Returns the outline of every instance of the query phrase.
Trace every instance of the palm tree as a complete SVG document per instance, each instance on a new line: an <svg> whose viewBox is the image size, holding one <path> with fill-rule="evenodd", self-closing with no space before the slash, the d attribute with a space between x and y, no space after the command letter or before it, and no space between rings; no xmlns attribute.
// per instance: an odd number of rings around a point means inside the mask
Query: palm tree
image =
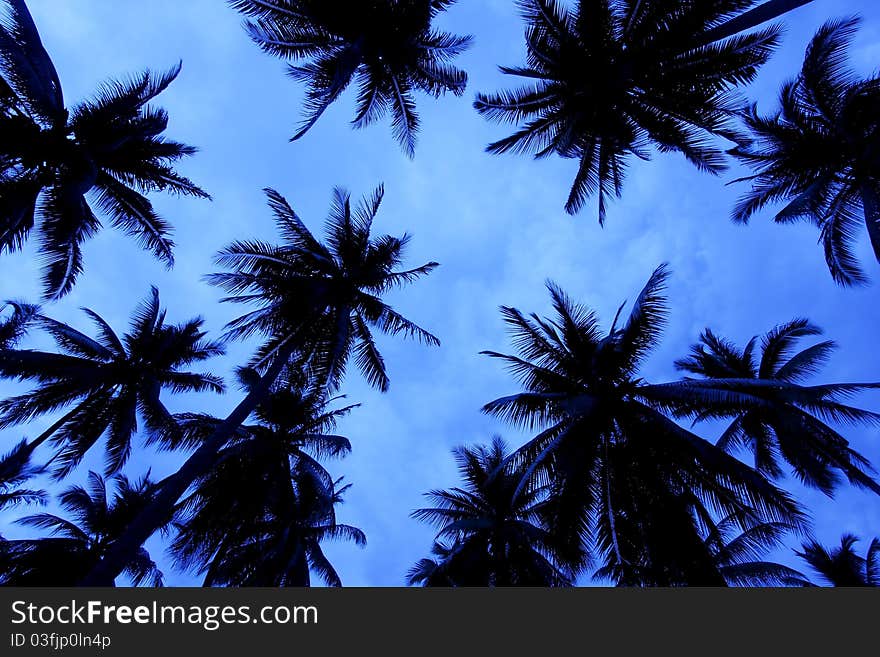
<svg viewBox="0 0 880 657"><path fill-rule="evenodd" d="M384 190L381 186L358 206L353 207L347 191L335 188L326 230L327 245L315 239L285 199L276 190L266 190L278 229L285 241L282 246L250 241L235 242L218 254L215 262L233 271L209 275L208 280L231 294L224 301L261 305L259 309L242 316L230 323L228 337L243 338L260 332L269 338L259 351L252 365L262 371L274 360L284 364L295 351L308 361L311 371L331 389L338 389L350 355L354 354L356 363L369 383L384 392L390 384L382 356L377 350L371 327L391 335L403 334L429 344L440 345L437 338L399 314L381 300L381 295L431 272L439 264L430 262L411 270L393 271L401 262L409 236L395 237L385 235L371 240L371 227L382 201Z"/></svg>
<svg viewBox="0 0 880 657"><path fill-rule="evenodd" d="M880 76L859 79L845 68L846 47L856 31L858 19L828 21L816 34L807 50L802 69L797 77L783 86L780 95L780 110L770 116L760 116L755 105L744 113L744 120L754 137L731 152L755 173L739 180L751 181L751 189L741 200L733 214L735 221L746 222L755 213L771 203L785 202L774 218L778 224L807 219L819 228L829 270L839 285L853 285L866 281L853 250L863 216L876 258L880 260L880 124Z"/></svg>
<svg viewBox="0 0 880 657"><path fill-rule="evenodd" d="M61 507L70 515L70 519L46 513L29 516L18 520L19 524L50 531L51 537L45 538L7 541L0 543L0 584L15 586L72 586L90 569L124 528L132 516L147 503L156 485L147 476L133 483L121 475L115 477L116 490L111 500L108 495L107 481L97 473L89 472L87 487L74 486L61 493L59 500ZM133 585L147 584L153 586L162 586L162 575L146 550L141 548L125 565L124 572Z"/></svg>
<svg viewBox="0 0 880 657"><path fill-rule="evenodd" d="M235 409L214 430L175 474L166 479L155 500L84 583L102 584L117 574L125 560L150 536L188 488L212 468L221 449L269 393L279 375L294 362L297 367L307 367L322 387L337 390L351 355L370 384L384 391L390 386L384 360L375 343L370 327L387 334L413 337L429 344L439 345L438 339L398 313L381 299L386 292L413 282L439 265L433 261L411 270L397 270L410 236L371 238L370 230L384 194L381 186L368 200L353 209L348 193L337 188L326 228L327 245L318 242L282 195L268 188L266 192L284 243L278 246L255 241L238 241L220 252L216 261L233 271L214 274L208 279L231 293L225 300L259 306L230 323L228 336L235 338L261 334L267 338L251 364L263 374Z"/></svg>
<svg viewBox="0 0 880 657"><path fill-rule="evenodd" d="M541 431L512 455L512 462L524 467L523 486L535 482L549 486L548 516L551 530L573 547L583 546L587 553L601 560L604 576L626 585L724 585L700 528L717 516L736 518L743 530L757 522L782 522L798 528L805 519L794 500L755 471L672 420L667 414L684 405L723 410L747 408L759 401L747 394L675 383L649 384L637 375L640 364L659 341L667 313L664 289L668 274L664 265L654 272L621 326L619 312L609 332L602 334L595 312L572 302L556 285L548 284L555 312L554 318L528 317L513 307L501 308L519 355L484 352L505 362L526 391L489 402L483 410L528 430Z"/></svg>
<svg viewBox="0 0 880 657"><path fill-rule="evenodd" d="M306 99L306 119L292 141L301 138L355 79L358 87L357 110L353 125L358 128L366 127L390 111L394 135L409 156L413 157L419 124L413 93L417 89L437 98L448 91L460 97L466 88L467 74L451 65L452 60L468 48L472 37L455 35L432 28L432 21L456 0L369 0L342 3L323 0L230 0L233 7L254 19L244 23L249 35L266 53L285 59L306 61L305 65L288 65L291 78L308 83Z"/></svg>
<svg viewBox="0 0 880 657"><path fill-rule="evenodd" d="M537 486L521 486L523 472L506 468L509 455L504 441L496 436L490 446L460 447L453 452L466 487L431 491L426 496L435 506L414 510L412 517L435 525L439 530L438 539L451 539L455 548L451 549L439 542L435 544L435 551L443 560L438 569L426 568L429 564L423 559L409 574L410 583L436 584L439 576L456 586L571 586L573 576L580 565L578 553L573 563L567 563L565 546L559 546L554 536L544 527L542 518L545 489Z"/></svg>
<svg viewBox="0 0 880 657"><path fill-rule="evenodd" d="M814 571L832 586L839 587L880 587L880 539L873 538L865 558L855 553L855 545L859 539L851 534L843 534L840 546L829 550L814 540L802 545L803 552L795 553L812 567Z"/></svg>
<svg viewBox="0 0 880 657"><path fill-rule="evenodd" d="M580 0L570 9L557 0L520 0L526 22L527 64L519 67L501 67L502 72L528 80L527 86L492 94L477 94L475 108L490 120L521 125L515 133L488 146L489 153L533 153L537 159L553 155L578 160L578 170L564 209L575 215L591 196L598 194L599 222L604 222L608 194L620 196L625 170L632 155L647 160L651 144L662 152L680 152L699 169L716 175L725 168L724 152L711 143L711 136L735 137L730 120L738 107L731 89L752 80L779 41L780 26L773 26L746 34L742 32L806 2L771 3L761 11L740 13L755 3L741 0L707 0L699 2L625 2L621 0Z"/></svg>
<svg viewBox="0 0 880 657"><path fill-rule="evenodd" d="M255 410L256 425L243 425L229 444L220 451L215 467L197 483L192 493L179 504L178 534L171 548L178 565L205 574L204 585L261 586L306 586L309 582L309 563L328 585L339 586L339 579L319 548L321 539L350 538L361 544L362 532L335 522L332 506L340 501L343 489L335 489L334 481L317 459L345 455L352 449L347 438L326 433L355 406L332 409L322 389L311 386L304 376L287 372L273 385L270 395ZM211 433L221 420L201 415L186 414L179 417L186 441L196 444ZM240 373L245 389L255 384L259 377L252 369Z"/></svg>
<svg viewBox="0 0 880 657"><path fill-rule="evenodd" d="M7 13L0 21L0 252L20 249L29 236L39 216L40 250L45 261L44 292L47 299L56 299L68 293L83 268L81 244L100 230L101 222L91 207L95 202L115 227L130 235L169 267L173 264L173 242L169 239L170 226L157 214L144 194L158 190L206 198L208 194L173 170L173 162L196 151L193 147L163 138L169 115L147 104L178 76L180 65L158 76L147 72L127 80L107 82L94 98L66 110L57 73L43 46L24 0L1 0L0 9Z"/></svg>
<svg viewBox="0 0 880 657"><path fill-rule="evenodd" d="M716 444L728 453L744 448L752 454L756 470L775 480L784 474L781 462L787 462L795 476L806 485L818 489L831 496L840 482L839 471L852 483L880 494L880 485L868 474L874 470L868 460L850 447L848 441L825 422L829 419L851 424L880 422L880 415L843 404L842 400L865 389L877 388L880 384L860 384L852 383L805 386L800 383L817 372L837 346L829 339L795 352L796 344L800 339L821 334L821 330L805 319L797 319L773 328L760 339L760 357L755 355L758 338L754 338L741 350L732 343L707 329L700 335L700 344L692 346L689 356L676 362L676 368L699 376L712 385L748 389L766 402L733 416L732 421Z"/></svg>
<svg viewBox="0 0 880 657"><path fill-rule="evenodd" d="M130 453L132 436L137 431L139 414L149 436L168 429L172 419L159 396L164 389L176 392L224 391L221 379L210 374L181 371L184 367L224 353L219 343L204 340L203 321L199 317L177 325L166 324L157 289L152 287L151 295L135 310L129 333L120 338L105 320L92 310L84 310L98 329L94 339L64 323L40 315L36 320L55 340L59 353L13 349L0 351L0 376L36 382L37 387L27 393L0 401L0 428L25 423L38 416L70 408L22 452L28 455L50 438L61 447L55 457L59 463L58 475L63 476L70 472L102 436L106 436L107 474L115 473L124 465Z"/></svg>

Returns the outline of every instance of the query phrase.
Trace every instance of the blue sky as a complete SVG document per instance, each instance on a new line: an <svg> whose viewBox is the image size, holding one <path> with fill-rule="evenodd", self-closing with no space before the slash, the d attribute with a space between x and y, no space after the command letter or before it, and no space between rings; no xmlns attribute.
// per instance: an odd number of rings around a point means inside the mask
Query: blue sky
<svg viewBox="0 0 880 657"><path fill-rule="evenodd" d="M408 518L426 490L459 483L450 450L455 445L487 441L497 432L518 445L525 437L479 412L483 403L518 389L501 366L477 352L510 349L497 306L504 304L544 314L550 310L544 281L554 279L575 299L597 309L608 323L622 300L633 299L658 263L669 262L674 273L668 291L672 312L665 338L642 372L650 382L676 378L673 365L706 326L741 343L793 317L808 316L841 346L821 377L825 382L880 380L880 354L876 347L880 274L864 235L858 251L875 283L860 289L843 289L832 283L812 226L774 226L765 212L743 228L727 218L741 188L724 184L738 175L735 169L719 179L698 172L678 155L656 155L651 163L633 162L621 200L612 203L605 229L598 226L593 205L571 218L562 209L576 165L573 161L490 156L482 149L509 129L485 122L472 108L473 93L512 86L496 67L524 61L523 25L512 0L474 0L453 6L440 20L444 29L475 35L474 47L459 60L471 78L462 98L417 99L423 126L414 161L403 156L386 121L361 131L353 131L354 91L330 108L304 139L288 143L299 120L303 88L285 76L283 63L260 52L246 37L238 14L217 0L29 0L28 4L59 73L68 105L92 94L101 81L151 68L163 69L183 60L183 73L157 101L171 113L167 136L200 147L200 153L182 163L180 170L212 194L213 202L154 195L155 206L175 226L176 266L169 272L117 232L107 229L85 246L85 273L69 296L44 310L53 317L87 329L80 306L94 309L120 330L153 283L158 286L172 322L201 314L215 337L240 308L219 304L220 292L203 282L215 252L235 238L274 239L273 224L260 189L270 185L285 195L311 229L320 233L334 185L346 187L358 198L384 182L387 195L373 230L382 233L412 233L408 264L438 260L442 266L422 282L390 297L394 306L442 339L440 349L397 340L379 339L393 383L387 395L371 390L353 369L343 388L349 401L363 404L339 428L353 442L353 455L329 468L353 484L339 519L363 528L369 540L364 550L345 544L326 547L346 586L400 586L410 565L429 551L434 531ZM780 83L798 71L807 41L826 18L858 14L865 18L850 53L852 67L867 75L880 63L880 5L873 0L818 0L790 14L782 47L745 93L767 111L773 108ZM791 489L813 513L815 536L834 543L843 531L880 536L880 500L868 493L844 487L833 500L791 482ZM0 298L38 298L39 278L35 240L22 254L0 257ZM225 396L168 397L169 408L224 414L241 399L233 385ZM134 478L150 467L156 477L172 472L184 457L137 450L125 471ZM880 466L880 440L876 428L846 431L854 447ZM233 344L227 357L207 366L224 377L248 358L254 344ZM148 544L171 585L197 585L198 578L173 571L157 538ZM48 426L49 419L5 432L5 445ZM15 513L0 518L0 531L11 538L30 531L8 526ZM880 412L880 394L865 394L855 403ZM0 381L0 396L23 391L20 385Z"/></svg>

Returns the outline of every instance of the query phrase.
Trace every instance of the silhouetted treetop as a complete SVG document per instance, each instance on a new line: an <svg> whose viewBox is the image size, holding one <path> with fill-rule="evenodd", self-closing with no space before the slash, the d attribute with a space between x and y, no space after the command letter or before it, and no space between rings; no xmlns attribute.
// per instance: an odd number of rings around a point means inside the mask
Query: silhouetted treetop
<svg viewBox="0 0 880 657"><path fill-rule="evenodd" d="M858 19L850 18L826 22L811 40L799 75L784 85L780 92L780 108L770 115L762 117L754 104L742 115L752 135L731 152L755 173L739 180L751 182L751 187L734 210L733 219L744 222L767 205L784 204L773 219L781 224L803 220L813 223L819 230L829 270L839 285L863 284L866 280L853 251L862 223L866 226L875 256L880 262L880 135L880 78L876 75L861 79L847 67L846 49L857 29Z"/></svg>
<svg viewBox="0 0 880 657"><path fill-rule="evenodd" d="M419 90L437 97L447 92L462 95L468 82L466 73L452 65L452 61L469 47L472 37L456 35L432 28L433 19L450 6L454 0L275 0L231 0L232 7L253 18L244 23L248 34L266 53L286 59L306 61L301 65L289 65L288 72L291 77L308 85L305 108L306 120L292 140L300 139L353 81L358 86L357 109L353 125L358 128L366 127L390 111L394 136L411 158L414 154L419 123L413 92Z"/></svg>
<svg viewBox="0 0 880 657"><path fill-rule="evenodd" d="M196 152L195 148L163 137L169 114L148 104L180 74L180 64L160 75L146 72L128 79L106 82L94 98L65 109L59 78L23 0L1 0L0 5L0 252L20 250L34 229L39 230L45 298L55 300L68 293L83 270L82 244L102 228L101 218L92 210L95 203L112 225L131 236L169 267L174 263L170 225L157 214L144 194L161 191L207 198L208 194L173 169L174 162Z"/></svg>
<svg viewBox="0 0 880 657"><path fill-rule="evenodd" d="M604 223L609 195L620 196L630 157L649 158L651 145L662 152L680 152L699 169L716 175L725 168L724 151L714 143L713 136L735 138L733 115L740 108L732 89L751 81L778 44L781 28L775 25L706 42L706 35L756 3L746 0L707 0L699 2L626 2L622 0L580 0L572 5L556 0L518 0L526 23L527 60L524 66L501 66L501 72L524 79L524 86L491 94L478 93L474 107L490 120L519 126L515 133L488 146L489 153L532 153L537 159L553 155L577 160L579 166L564 209L571 214L577 213L592 196L598 196L599 221Z"/></svg>

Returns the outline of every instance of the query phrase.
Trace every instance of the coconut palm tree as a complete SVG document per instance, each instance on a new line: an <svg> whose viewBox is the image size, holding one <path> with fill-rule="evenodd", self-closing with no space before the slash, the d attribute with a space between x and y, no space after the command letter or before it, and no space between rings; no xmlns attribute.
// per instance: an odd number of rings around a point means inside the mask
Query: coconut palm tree
<svg viewBox="0 0 880 657"><path fill-rule="evenodd" d="M393 336L400 334L438 346L438 339L397 312L382 300L383 295L395 288L404 286L431 272L438 265L433 261L411 270L399 270L409 235L370 237L371 227L384 195L382 186L368 199L354 208L347 192L336 188L326 230L326 244L318 242L283 196L271 189L266 190L284 244L273 245L255 241L238 241L220 252L216 262L232 270L211 275L208 280L230 292L227 301L259 306L230 323L228 337L237 338L260 334L266 337L252 364L263 376L250 387L245 397L202 443L176 474L166 479L152 506L145 511L84 583L101 585L117 574L127 558L150 536L188 488L212 468L221 449L269 393L273 383L291 363L307 368L322 387L337 390L351 356L370 384L384 391L390 386L384 360L375 343L371 328Z"/></svg>
<svg viewBox="0 0 880 657"><path fill-rule="evenodd" d="M812 567L814 571L833 587L880 587L880 539L876 538L872 540L865 558L855 553L855 545L859 539L851 534L843 534L840 545L829 550L814 540L802 544L803 553L796 550L796 554Z"/></svg>
<svg viewBox="0 0 880 657"><path fill-rule="evenodd" d="M72 486L60 495L59 502L71 519L46 513L24 517L17 522L26 526L50 531L50 537L0 542L0 584L16 586L72 586L90 569L124 528L132 516L147 503L156 485L147 476L133 483L120 474L114 478L116 491L110 499L106 480L96 473L90 471L87 486ZM141 549L125 564L124 573L133 585L161 586L163 576L145 549Z"/></svg>
<svg viewBox="0 0 880 657"><path fill-rule="evenodd" d="M35 382L38 386L26 393L0 401L0 427L9 427L64 409L65 413L25 448L23 453L28 455L49 439L59 446L56 456L59 477L69 473L102 436L106 436L107 474L114 473L124 465L130 453L132 436L137 431L139 414L149 437L173 426L170 414L159 397L162 391L183 392L224 391L222 380L211 374L188 372L182 368L223 353L220 343L204 340L203 319L197 318L175 325L165 323L165 312L160 306L158 290L154 286L150 295L134 312L130 331L120 338L105 320L92 310L84 310L97 328L97 338L92 338L68 325L41 315L35 320L55 341L59 352L15 349L0 351L0 376Z"/></svg>
<svg viewBox="0 0 880 657"><path fill-rule="evenodd" d="M489 153L533 153L537 159L554 155L578 160L578 169L564 209L575 215L593 195L598 195L599 222L604 222L608 195L620 196L625 172L632 155L647 160L651 144L662 152L680 152L699 169L716 175L725 168L724 152L712 143L712 136L735 137L731 119L738 107L732 88L751 81L779 42L780 26L741 33L805 2L767 3L760 11L741 13L757 3L746 0L707 0L699 2L636 2L620 0L579 0L572 8L557 0L520 0L526 23L527 65L501 68L501 72L525 79L526 86L493 94L477 94L475 108L489 120L520 125L515 133L488 146Z"/></svg>
<svg viewBox="0 0 880 657"><path fill-rule="evenodd" d="M859 78L845 67L846 48L856 31L858 19L828 21L816 34L808 47L802 69L798 76L784 85L780 94L780 109L770 116L761 116L754 105L742 115L753 136L732 153L755 172L742 180L751 182L751 187L734 210L733 219L744 222L767 205L785 203L773 218L778 224L807 219L818 227L829 270L836 281L842 285L858 284L866 280L853 251L862 220L866 225L875 256L880 261L880 91L880 77Z"/></svg>
<svg viewBox="0 0 880 657"><path fill-rule="evenodd" d="M553 318L529 317L512 307L501 308L519 355L484 352L504 362L526 390L488 403L484 411L538 434L514 453L511 461L524 467L523 486L533 482L550 487L546 514L552 532L601 561L604 576L625 585L724 585L701 529L712 518L734 516L744 530L756 522L782 522L797 528L805 519L794 500L760 474L669 418L682 405L726 412L760 403L747 393L672 383L650 384L638 376L639 365L659 341L668 311L664 291L668 271L663 265L654 272L623 323L617 316L609 332L602 334L595 312L574 303L554 283L548 285L555 312Z"/></svg>
<svg viewBox="0 0 880 657"><path fill-rule="evenodd" d="M439 531L437 539L451 539L455 548L448 548L442 543L435 543L435 550L443 561L439 571L427 567L427 561L420 562L409 574L410 583L434 584L440 574L456 586L569 586L580 565L580 552L576 551L574 560L568 563L565 545L559 546L554 536L543 525L542 515L545 490L537 486L521 486L523 471L506 468L509 455L506 445L500 437L495 437L490 446L460 447L453 451L465 486L446 490L434 490L425 495L434 506L413 511L412 517L436 526Z"/></svg>
<svg viewBox="0 0 880 657"><path fill-rule="evenodd" d="M448 92L463 95L467 81L467 73L454 67L451 62L471 45L471 37L456 35L433 28L431 22L455 0L370 0L338 3L325 0L231 0L232 7L253 18L244 24L249 35L264 51L274 56L294 61L305 60L305 64L288 66L291 77L308 84L305 121L292 140L298 140L312 127L327 108L355 81L358 87L357 108L354 127L365 127L390 112L394 135L409 156L413 157L419 125L413 92L419 90L436 97Z"/></svg>
<svg viewBox="0 0 880 657"><path fill-rule="evenodd" d="M699 344L692 346L689 356L676 362L676 368L701 377L712 385L748 389L766 402L736 415L716 443L718 447L728 452L744 449L751 453L756 469L774 480L785 474L781 463L786 462L795 476L806 485L820 490L830 496L839 485L841 473L854 485L880 493L880 485L869 475L873 470L869 461L850 447L848 441L825 421L832 419L851 425L880 423L880 415L843 404L841 400L866 389L877 388L880 384L823 384L811 386L802 385L803 381L818 372L836 347L832 340L821 341L802 350L794 351L799 340L821 334L821 329L801 318L775 327L760 338L760 354L755 353L758 337L752 338L742 350L729 341L707 329L701 335Z"/></svg>
<svg viewBox="0 0 880 657"><path fill-rule="evenodd" d="M362 533L332 521L332 505L340 501L342 492L318 460L346 455L352 447L346 438L326 433L355 406L328 409L334 399L327 399L322 389L313 387L302 374L287 372L273 385L270 395L255 410L256 424L243 425L229 444L220 451L216 464L179 506L178 533L171 550L179 566L205 574L204 585L261 586L308 586L308 562L331 585L339 585L339 579L320 551L320 540L335 538L351 538L361 543ZM185 441L196 444L211 433L222 420L201 415L185 414L179 417ZM243 388L253 386L260 377L250 369L241 373Z"/></svg>
<svg viewBox="0 0 880 657"><path fill-rule="evenodd" d="M439 264L430 262L411 270L393 271L400 263L410 236L370 238L370 230L385 193L381 186L369 197L353 208L349 193L339 187L334 190L326 231L326 245L315 239L285 199L273 189L266 190L284 244L279 245L244 241L235 242L218 254L216 262L232 271L209 275L208 280L231 294L225 301L261 306L230 323L228 337L237 339L259 333L269 336L251 365L262 371L274 360L284 364L296 352L306 359L313 374L332 390L339 388L350 355L354 355L357 366L370 384L385 392L390 383L382 356L377 350L371 328L391 335L402 334L429 344L440 345L437 338L399 314L381 300L381 295L396 287L406 285L431 272Z"/></svg>
<svg viewBox="0 0 880 657"><path fill-rule="evenodd" d="M180 66L158 75L146 72L130 79L107 82L93 98L66 110L58 76L23 0L2 0L0 23L0 252L21 249L39 218L40 248L45 264L43 281L45 298L54 300L68 293L83 268L81 244L102 229L101 221L92 208L96 204L109 221L170 267L173 263L169 224L158 216L144 193L163 191L207 198L207 194L173 169L174 162L195 152L195 148L162 137L168 122L167 112L147 104L177 77Z"/></svg>

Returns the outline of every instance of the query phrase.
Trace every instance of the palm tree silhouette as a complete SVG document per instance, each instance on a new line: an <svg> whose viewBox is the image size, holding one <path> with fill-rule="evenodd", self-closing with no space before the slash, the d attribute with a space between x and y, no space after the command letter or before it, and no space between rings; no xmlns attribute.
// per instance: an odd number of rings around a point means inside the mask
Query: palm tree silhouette
<svg viewBox="0 0 880 657"><path fill-rule="evenodd" d="M273 383L287 367L307 367L322 388L337 390L351 355L369 383L384 392L389 386L384 360L373 339L371 327L390 335L402 334L438 346L439 340L385 304L381 297L390 290L410 283L432 271L438 265L433 261L411 270L398 270L409 235L370 237L371 227L384 195L382 186L369 198L353 209L348 193L336 188L326 230L326 244L319 243L285 199L276 190L266 190L284 244L272 245L256 241L238 241L220 252L216 261L233 271L213 274L208 279L229 292L228 301L259 306L230 323L228 335L234 338L260 334L266 337L251 365L263 374L233 411L214 430L175 474L165 479L154 503L134 522L125 535L83 583L96 585L109 581L158 526L188 488L214 466L216 455L269 393Z"/></svg>
<svg viewBox="0 0 880 657"><path fill-rule="evenodd" d="M47 299L56 299L68 293L83 269L81 245L103 227L85 194L108 216L113 226L130 235L169 267L173 264L173 242L169 239L170 226L157 214L144 194L157 190L206 198L208 194L173 170L173 162L195 152L194 148L162 137L169 119L166 111L147 105L178 76L180 65L158 76L147 72L127 80L107 82L94 98L66 110L58 76L23 0L1 0L0 7L8 14L0 23L0 252L21 249L39 218L41 256L45 262L44 293Z"/></svg>
<svg viewBox="0 0 880 657"><path fill-rule="evenodd" d="M829 550L814 540L802 545L803 552L796 551L796 554L812 567L814 571L833 587L880 587L880 539L873 539L864 558L855 553L855 545L859 539L851 534L843 534L840 545Z"/></svg>
<svg viewBox="0 0 880 657"><path fill-rule="evenodd" d="M381 295L396 287L403 286L431 272L439 263L430 262L411 270L393 271L401 262L410 236L370 238L371 227L383 199L384 190L381 186L369 197L353 208L348 191L335 188L326 229L326 245L315 239L285 199L275 190L265 189L284 243L278 246L254 241L237 241L218 254L215 262L233 271L211 274L208 280L231 294L224 301L260 305L259 309L245 314L232 322L227 335L232 338L247 337L256 333L269 336L251 364L262 372L273 361L284 364L295 353L308 362L310 370L320 382L331 390L338 389L350 355L354 355L357 366L370 384L384 392L390 384L382 356L377 349L371 328L392 335L403 334L429 344L439 345L438 339L395 311L381 300Z"/></svg>
<svg viewBox="0 0 880 657"><path fill-rule="evenodd" d="M51 537L0 542L0 584L15 586L73 586L97 561L130 520L149 500L156 486L147 476L133 483L121 475L114 477L116 490L111 500L108 495L107 481L97 473L90 471L87 486L72 486L59 496L60 505L69 514L71 519L45 513L25 517L19 520L19 524L50 531ZM161 587L163 575L143 547L126 562L123 571L134 586L142 584Z"/></svg>
<svg viewBox="0 0 880 657"><path fill-rule="evenodd" d="M284 59L307 60L303 65L290 65L288 72L294 79L308 83L306 119L292 141L301 138L355 79L358 86L357 111L353 123L356 128L366 127L390 111L394 135L409 156L413 157L419 124L412 92L419 90L438 97L448 91L458 96L463 95L467 81L467 74L450 63L470 45L472 37L455 35L432 28L432 21L456 0L367 0L339 4L322 0L230 0L233 7L254 19L244 23L249 35L265 52Z"/></svg>
<svg viewBox="0 0 880 657"><path fill-rule="evenodd" d="M521 486L523 469L513 470L507 467L509 453L501 437L495 437L490 446L460 447L453 452L465 487L446 490L435 490L425 495L435 506L414 510L412 517L435 525L439 530L438 539L451 539L455 548L448 548L442 542L435 543L435 554L441 557L442 562L432 567L429 559L421 561L408 573L409 584L469 586L563 586L571 584L573 575L580 563L566 563L565 545L558 545L554 536L543 525L542 511L546 490L538 486Z"/></svg>
<svg viewBox="0 0 880 657"><path fill-rule="evenodd" d="M802 526L804 516L793 499L754 470L678 424L665 413L683 405L726 411L759 403L756 398L719 389L691 387L681 383L650 384L638 377L639 365L659 341L667 312L664 291L668 272L663 265L654 272L621 327L619 313L608 333L602 335L595 312L573 303L556 285L548 284L555 312L554 318L527 317L513 307L501 308L519 356L484 352L505 362L526 391L490 402L483 410L528 430L541 431L513 454L511 462L524 464L523 482L546 482L550 488L547 512L552 531L573 546L583 545L587 553L602 560L604 576L626 585L721 585L725 583L699 529L706 518L733 516L745 531L757 521Z"/></svg>
<svg viewBox="0 0 880 657"><path fill-rule="evenodd" d="M856 31L858 19L827 21L811 40L800 74L782 87L779 110L771 116L760 116L755 105L744 113L744 119L754 138L731 152L755 173L739 180L751 181L751 188L735 209L733 219L744 222L767 205L778 202L786 204L774 217L777 224L807 219L819 228L829 270L839 285L854 285L866 280L852 251L863 216L875 256L880 261L880 125L880 77L876 76L861 80L845 68L846 47Z"/></svg>
<svg viewBox="0 0 880 657"><path fill-rule="evenodd" d="M710 142L712 136L736 137L730 120L738 107L730 89L751 80L779 42L780 26L773 26L746 34L740 33L805 2L773 3L770 11L740 14L750 4L735 0L708 0L696 3L623 2L619 0L581 0L572 9L555 0L521 0L521 5L526 22L527 65L501 68L502 72L528 80L528 86L492 94L477 94L475 108L489 120L522 125L515 133L488 146L490 153L533 153L537 159L553 155L579 160L579 167L564 209L575 215L592 195L598 195L599 221L605 223L607 196L621 194L624 175L631 156L648 159L650 144L662 152L680 152L699 169L716 175L725 168L724 152ZM730 34L728 22L737 30Z"/></svg>
<svg viewBox="0 0 880 657"><path fill-rule="evenodd" d="M151 295L135 310L129 332L120 338L105 320L92 310L84 310L98 329L95 340L68 325L41 315L35 320L55 340L59 353L19 349L0 350L0 376L36 382L37 387L25 394L11 397L0 402L0 428L18 425L39 416L73 406L22 451L27 455L51 438L59 447L54 460L58 460L57 476L67 475L102 436L106 436L106 458L108 475L118 471L130 456L132 435L137 431L139 413L149 437L173 427L171 416L160 399L161 390L176 392L224 391L222 381L214 375L181 371L184 367L224 353L219 343L204 340L203 320L198 318L176 325L166 324L157 289L152 287Z"/></svg>
<svg viewBox="0 0 880 657"><path fill-rule="evenodd" d="M270 395L258 406L254 414L257 424L241 426L235 437L219 453L214 467L179 505L178 535L170 548L179 566L205 574L205 586L309 586L309 565L328 585L340 586L339 578L319 547L322 540L342 537L363 544L363 532L335 522L333 506L340 501L345 488L339 489L318 459L346 455L352 447L346 438L328 433L355 405L330 410L323 390L310 385L303 374L286 372L273 386ZM196 444L210 434L222 420L201 415L186 414L179 418L186 441ZM244 388L254 385L260 377L250 369L240 373Z"/></svg>
<svg viewBox="0 0 880 657"><path fill-rule="evenodd" d="M742 448L752 453L756 469L775 480L785 474L780 462L787 461L796 477L806 485L820 490L830 496L840 483L839 471L855 485L880 493L880 485L868 474L874 471L869 461L850 447L848 441L825 422L830 419L847 424L878 424L880 415L844 404L842 400L864 390L880 387L877 383L862 384L851 383L804 386L801 382L818 371L836 347L833 341L827 340L793 353L799 339L821 334L821 330L802 317L776 327L761 337L759 359L754 352L759 338L752 338L743 350L707 329L700 335L700 344L692 346L689 357L676 361L676 368L698 375L711 385L736 390L742 389L766 401L734 416L731 423L719 439L717 446L729 452ZM697 412L697 419L718 418L718 414L702 416Z"/></svg>

